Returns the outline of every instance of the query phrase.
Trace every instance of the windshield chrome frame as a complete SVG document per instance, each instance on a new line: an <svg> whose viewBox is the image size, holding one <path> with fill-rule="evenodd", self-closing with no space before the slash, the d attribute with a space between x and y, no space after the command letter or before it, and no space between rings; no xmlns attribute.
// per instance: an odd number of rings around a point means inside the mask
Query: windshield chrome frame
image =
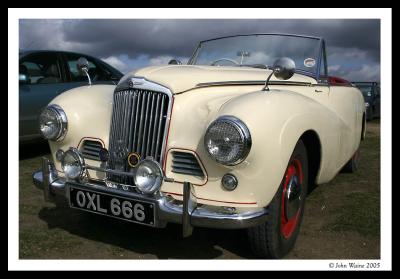
<svg viewBox="0 0 400 279"><path fill-rule="evenodd" d="M203 43L212 41L222 39L237 37L241 37L267 35L284 36L304 38L313 39L319 41L319 48L317 62L317 68L315 73L303 70L297 69L294 72L311 77L315 79L319 83L327 83L320 79L321 73L321 68L322 60L324 60L325 69L326 75L328 75L327 70L327 65L325 47L325 40L321 37L310 36L293 34L269 33L252 33L254 34L233 35L229 36L225 36L211 39L200 41L190 59L187 64L190 65L197 65L193 63L197 58L200 48Z"/></svg>

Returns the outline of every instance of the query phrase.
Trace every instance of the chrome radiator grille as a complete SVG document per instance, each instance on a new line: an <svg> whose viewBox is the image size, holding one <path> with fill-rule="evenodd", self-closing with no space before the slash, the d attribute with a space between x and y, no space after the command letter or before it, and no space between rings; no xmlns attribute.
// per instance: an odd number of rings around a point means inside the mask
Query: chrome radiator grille
<svg viewBox="0 0 400 279"><path fill-rule="evenodd" d="M110 157L107 165L112 169L127 171L132 171L127 162L127 157L130 152L135 152L143 159L150 156L155 160L162 163L163 155L164 142L168 128L167 125L169 114L170 98L166 93L140 89L128 89L114 93L114 98L109 147ZM124 177L116 177L113 175L108 177L110 179L120 183L133 184L133 182Z"/></svg>

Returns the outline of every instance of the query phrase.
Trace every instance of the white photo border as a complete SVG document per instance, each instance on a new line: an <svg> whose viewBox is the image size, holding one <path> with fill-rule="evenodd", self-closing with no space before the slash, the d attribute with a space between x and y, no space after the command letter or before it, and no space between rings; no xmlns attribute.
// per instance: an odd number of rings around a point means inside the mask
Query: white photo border
<svg viewBox="0 0 400 279"><path fill-rule="evenodd" d="M392 9L365 9L361 8L351 9L300 9L281 9L223 9L222 13L220 9L169 9L167 14L164 9L39 9L26 9L8 9L8 167L8 270L15 270L341 270L329 268L331 264L341 263L345 264L354 263L364 264L371 263L379 263L379 270L392 270L392 265L392 129L392 87ZM56 19L63 18L77 19L84 18L132 18L132 14L136 18L211 18L261 18L276 19L281 18L290 19L308 18L339 19L364 19L368 18L381 20L381 89L382 93L381 130L381 260L194 260L186 261L183 265L181 260L50 260L19 260L19 226L18 197L19 187L18 175L19 171L18 136L18 83L17 79L19 38L19 19L36 18Z"/></svg>

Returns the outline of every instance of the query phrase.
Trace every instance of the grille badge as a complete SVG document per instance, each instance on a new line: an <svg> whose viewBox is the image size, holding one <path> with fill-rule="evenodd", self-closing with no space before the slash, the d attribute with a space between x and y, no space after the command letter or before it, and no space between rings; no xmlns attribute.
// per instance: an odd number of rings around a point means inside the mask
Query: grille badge
<svg viewBox="0 0 400 279"><path fill-rule="evenodd" d="M128 159L127 160L130 167L133 168L137 166L140 160L140 155L134 152L133 152L128 155Z"/></svg>
<svg viewBox="0 0 400 279"><path fill-rule="evenodd" d="M143 84L143 80L138 79L134 78L131 78L128 83L128 87L131 88L132 88L136 85L141 85Z"/></svg>

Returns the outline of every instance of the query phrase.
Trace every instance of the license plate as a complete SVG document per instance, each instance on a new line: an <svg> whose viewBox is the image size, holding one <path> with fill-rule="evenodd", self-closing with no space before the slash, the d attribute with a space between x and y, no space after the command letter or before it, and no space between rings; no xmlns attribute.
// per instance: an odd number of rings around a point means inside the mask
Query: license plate
<svg viewBox="0 0 400 279"><path fill-rule="evenodd" d="M95 191L78 188L71 186L69 187L70 197L69 201L70 203L70 207L116 218L136 223L154 226L154 204L136 200L120 196L112 195Z"/></svg>

